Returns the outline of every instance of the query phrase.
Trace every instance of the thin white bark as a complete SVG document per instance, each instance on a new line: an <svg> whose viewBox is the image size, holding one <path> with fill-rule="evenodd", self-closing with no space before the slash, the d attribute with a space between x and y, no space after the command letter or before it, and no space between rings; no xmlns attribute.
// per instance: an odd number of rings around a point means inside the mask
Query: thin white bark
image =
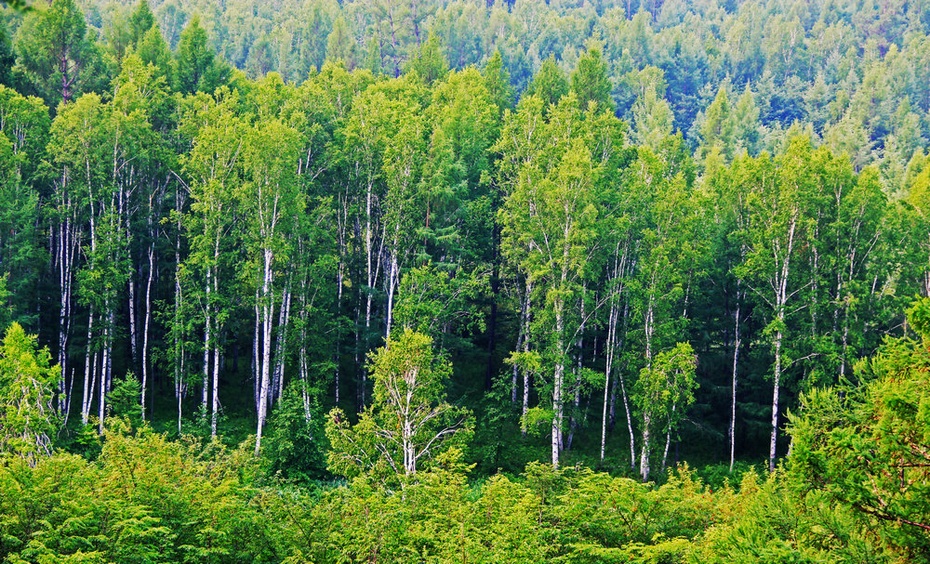
<svg viewBox="0 0 930 564"><path fill-rule="evenodd" d="M604 384L602 418L600 452L600 460L603 461L605 457L606 436L607 432L609 393L611 377L616 349L617 327L619 312L616 295L614 293L610 300L610 310L608 316L608 331L606 345L605 375Z"/></svg>
<svg viewBox="0 0 930 564"><path fill-rule="evenodd" d="M729 443L730 464L729 468L732 473L735 460L735 435L737 396L738 364L739 352L741 345L740 321L742 294L738 289L736 299L737 299L736 310L734 316L734 336L732 366L730 423L728 433Z"/></svg>
<svg viewBox="0 0 930 564"><path fill-rule="evenodd" d="M784 333L783 329L786 316L786 305L789 298L788 285L790 270L790 261L794 246L795 236L799 213L796 208L789 222L786 245L783 257L779 257L777 244L774 251L777 268L774 282L776 291L775 300L775 320L777 324L774 343L774 374L769 462L769 468L771 472L775 470L779 416L779 406L780 384L782 368L782 349Z"/></svg>
<svg viewBox="0 0 930 564"><path fill-rule="evenodd" d="M527 280L526 289L526 298L524 324L523 354L529 352L531 338L530 327L532 312L532 306L531 299L533 289L531 281ZM527 430L525 421L529 408L530 391L532 384L532 374L530 370L523 369L523 388L521 414L521 431L523 436L526 436Z"/></svg>
<svg viewBox="0 0 930 564"><path fill-rule="evenodd" d="M642 440L640 460L640 476L644 482L648 480L650 469L649 453L650 443L650 437L651 417L647 412L644 416L642 435Z"/></svg>
<svg viewBox="0 0 930 564"><path fill-rule="evenodd" d="M149 267L146 284L145 305L145 312L143 330L143 340L141 352L142 387L141 394L142 419L145 420L146 410L146 394L148 383L148 353L152 302L151 298L154 275L154 243L150 243L147 254Z"/></svg>
<svg viewBox="0 0 930 564"><path fill-rule="evenodd" d="M260 452L262 434L268 408L270 377L270 369L272 349L272 333L274 308L273 297L273 254L271 249L265 248L263 252L263 275L261 313L262 339L261 348L262 355L260 364L261 380L258 407L259 406L256 438L255 455L259 456Z"/></svg>
<svg viewBox="0 0 930 564"><path fill-rule="evenodd" d="M553 405L553 414L551 438L552 464L554 469L558 469L562 447L562 429L564 412L562 393L565 369L564 352L564 321L561 301L561 297L556 299L555 310L556 349L558 356L554 367L552 401Z"/></svg>
<svg viewBox="0 0 930 564"><path fill-rule="evenodd" d="M84 382L82 398L81 420L83 425L87 425L89 419L90 405L93 395L93 390L91 380L91 358L93 349L92 345L94 314L92 306L89 313L84 369Z"/></svg>
<svg viewBox="0 0 930 564"><path fill-rule="evenodd" d="M278 338L275 356L274 378L275 384L276 399L280 403L283 398L284 380L284 366L287 349L287 328L289 324L292 297L290 280L284 290L279 318L278 333Z"/></svg>

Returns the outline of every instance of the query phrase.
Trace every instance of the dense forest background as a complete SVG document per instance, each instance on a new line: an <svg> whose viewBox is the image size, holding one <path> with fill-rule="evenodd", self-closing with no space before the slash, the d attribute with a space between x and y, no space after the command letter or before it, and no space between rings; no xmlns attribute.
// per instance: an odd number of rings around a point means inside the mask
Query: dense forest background
<svg viewBox="0 0 930 564"><path fill-rule="evenodd" d="M930 4L921 1L543 2L444 1L114 2L4 3L0 27L0 326L7 328L0 359L0 527L0 554L9 561L213 561L450 560L608 562L836 560L909 561L927 557L930 408L926 383L930 280Z"/></svg>

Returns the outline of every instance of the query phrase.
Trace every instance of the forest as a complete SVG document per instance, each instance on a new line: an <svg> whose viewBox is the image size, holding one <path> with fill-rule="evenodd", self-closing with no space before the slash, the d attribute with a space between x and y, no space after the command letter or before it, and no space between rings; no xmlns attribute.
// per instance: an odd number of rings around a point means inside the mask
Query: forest
<svg viewBox="0 0 930 564"><path fill-rule="evenodd" d="M830 562L930 562L930 4L927 0L239 0L6 0L0 8L0 561L9 563L250 562Z"/></svg>

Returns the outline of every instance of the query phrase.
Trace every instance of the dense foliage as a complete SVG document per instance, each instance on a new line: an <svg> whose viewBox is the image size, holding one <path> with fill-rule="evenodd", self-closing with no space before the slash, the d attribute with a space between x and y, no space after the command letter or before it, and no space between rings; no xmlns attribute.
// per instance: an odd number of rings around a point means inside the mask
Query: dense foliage
<svg viewBox="0 0 930 564"><path fill-rule="evenodd" d="M930 96L930 8L920 1L551 2L462 0L117 2L4 2L0 17L0 413L0 559L11 562L398 561L728 562L923 561L930 555L928 348L930 341Z"/></svg>

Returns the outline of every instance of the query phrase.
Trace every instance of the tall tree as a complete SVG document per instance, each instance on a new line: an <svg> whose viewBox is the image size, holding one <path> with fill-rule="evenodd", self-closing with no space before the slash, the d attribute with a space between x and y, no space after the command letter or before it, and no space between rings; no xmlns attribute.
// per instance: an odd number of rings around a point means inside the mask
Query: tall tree
<svg viewBox="0 0 930 564"><path fill-rule="evenodd" d="M218 60L209 42L206 30L201 26L199 16L194 16L187 25L181 35L175 55L173 70L174 90L185 94L189 94L197 91L211 93L218 87L224 84L228 79L230 70L226 64Z"/></svg>
<svg viewBox="0 0 930 564"><path fill-rule="evenodd" d="M746 196L749 218L740 238L747 248L744 262L735 269L737 276L745 282L767 312L767 325L764 333L771 346L773 387L769 460L770 470L775 471L781 404L782 379L790 361L786 355L786 340L791 328L790 317L797 312L802 290L808 288L808 282L801 272L805 262L802 254L808 247L805 242L809 236L810 217L809 198L815 188L809 174L808 162L811 149L808 141L801 138L794 138L784 154L773 162L766 154L756 160L744 159L736 166L746 167Z"/></svg>
<svg viewBox="0 0 930 564"><path fill-rule="evenodd" d="M216 435L219 410L219 381L222 343L234 297L235 286L228 281L235 279L231 261L235 259L236 231L240 205L238 200L241 196L243 144L248 125L233 113L236 97L216 104L210 103L208 113L197 117L203 120L191 151L184 161L184 171L190 179L190 210L184 221L190 249L185 265L185 272L191 277L187 295L189 300L198 299L202 315L197 317L203 328L203 379L201 407L203 416L210 414L211 435Z"/></svg>
<svg viewBox="0 0 930 564"><path fill-rule="evenodd" d="M298 155L302 145L299 132L275 118L254 125L245 138L243 146L243 168L246 181L243 187L242 200L248 204L244 211L247 218L245 241L250 257L250 269L256 297L256 340L258 344L257 371L256 377L260 378L257 408L258 416L255 455L260 453L262 433L272 397L271 388L274 315L282 294L281 270L293 251L292 241L287 235L294 230L297 217L304 212L305 204L297 180Z"/></svg>
<svg viewBox="0 0 930 564"><path fill-rule="evenodd" d="M431 33L426 41L422 43L409 59L404 70L408 72L413 71L424 81L429 85L444 77L449 70L449 65L444 54L437 35Z"/></svg>
<svg viewBox="0 0 930 564"><path fill-rule="evenodd" d="M603 59L601 50L599 46L592 44L579 59L570 79L572 91L576 94L578 103L582 110L586 110L591 102L596 104L598 109L602 111L607 110L613 111L615 106L611 93L613 88L608 75L607 62Z"/></svg>
<svg viewBox="0 0 930 564"><path fill-rule="evenodd" d="M50 107L55 107L61 101L70 102L83 92L107 81L102 69L98 65L99 54L92 40L88 35L84 15L73 0L54 0L47 9L29 11L18 32L16 41L19 64L38 95L42 97Z"/></svg>
<svg viewBox="0 0 930 564"><path fill-rule="evenodd" d="M554 56L550 55L542 64L526 91L526 95L534 95L540 98L547 108L559 102L562 97L568 94L570 87L569 82L565 75L556 62Z"/></svg>
<svg viewBox="0 0 930 564"><path fill-rule="evenodd" d="M544 355L551 377L549 384L552 414L551 437L552 465L557 468L564 445L563 436L566 369L569 365L569 354L582 321L573 314L576 302L582 297L581 287L596 241L597 212L594 189L598 172L597 165L583 139L572 136L582 117L577 108L577 100L570 94L552 110L547 128L541 132L546 140L537 153L527 155L527 160L516 169L512 188L500 212L502 254L525 276L527 281L539 287L550 338L533 344L533 348ZM516 125L540 124L541 100L534 96L519 106ZM496 147L504 153L503 160L508 160L507 151L521 149L507 146L505 140Z"/></svg>
<svg viewBox="0 0 930 564"><path fill-rule="evenodd" d="M13 67L15 63L15 54L13 48L12 40L7 23L5 19L0 19L0 85L12 86L13 80Z"/></svg>
<svg viewBox="0 0 930 564"><path fill-rule="evenodd" d="M482 73L485 79L485 85L491 97L495 104L499 109L501 113L506 109L511 108L513 104L514 94L509 73L504 65L500 50L496 50L488 61Z"/></svg>

